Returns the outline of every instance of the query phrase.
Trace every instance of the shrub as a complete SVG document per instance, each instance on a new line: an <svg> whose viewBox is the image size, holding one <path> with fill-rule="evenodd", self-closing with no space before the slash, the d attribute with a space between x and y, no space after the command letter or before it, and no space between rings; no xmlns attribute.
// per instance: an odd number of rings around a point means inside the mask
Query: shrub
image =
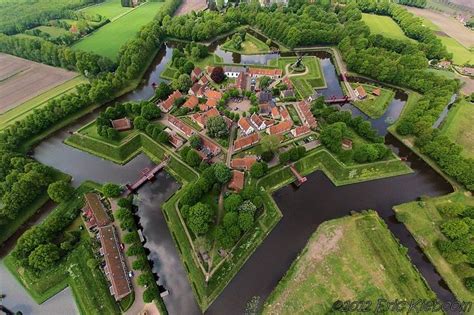
<svg viewBox="0 0 474 315"><path fill-rule="evenodd" d="M50 198L54 201L58 203L64 202L65 201L69 199L72 195L74 191L74 189L67 181L61 180L62 181L57 181L49 185L47 191Z"/></svg>

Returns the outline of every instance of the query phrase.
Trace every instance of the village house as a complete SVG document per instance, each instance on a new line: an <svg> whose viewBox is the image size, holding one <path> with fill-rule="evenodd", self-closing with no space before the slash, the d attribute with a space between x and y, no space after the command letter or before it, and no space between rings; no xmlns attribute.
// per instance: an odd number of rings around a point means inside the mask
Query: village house
<svg viewBox="0 0 474 315"><path fill-rule="evenodd" d="M220 115L219 111L215 108L212 108L207 111L203 113L196 113L191 116L191 119L198 124L201 128L205 128L206 125L209 118L213 117L220 116Z"/></svg>
<svg viewBox="0 0 474 315"><path fill-rule="evenodd" d="M379 88L374 89L372 90L372 94L375 96L380 96L381 94L381 89Z"/></svg>
<svg viewBox="0 0 474 315"><path fill-rule="evenodd" d="M168 97L165 101L160 103L159 106L162 111L166 113L173 107L175 101L183 96L179 90L176 90L170 95Z"/></svg>
<svg viewBox="0 0 474 315"><path fill-rule="evenodd" d="M271 119L264 119L265 124L267 128L274 125L276 122L275 120Z"/></svg>
<svg viewBox="0 0 474 315"><path fill-rule="evenodd" d="M271 105L268 103L264 103L259 105L259 114L264 115L270 115L271 113Z"/></svg>
<svg viewBox="0 0 474 315"><path fill-rule="evenodd" d="M183 139L176 134L172 132L170 131L172 130L166 130L169 136L169 141L171 145L177 149L179 149L184 143Z"/></svg>
<svg viewBox="0 0 474 315"><path fill-rule="evenodd" d="M250 120L255 128L260 131L266 129L267 126L266 125L264 121L261 117L254 113L253 113L250 118Z"/></svg>
<svg viewBox="0 0 474 315"><path fill-rule="evenodd" d="M111 121L112 126L115 130L120 131L124 131L129 130L133 128L131 120L129 118L125 117L125 118L116 119Z"/></svg>
<svg viewBox="0 0 474 315"><path fill-rule="evenodd" d="M112 221L110 217L107 212L107 210L100 199L99 195L95 193L90 192L85 194L84 193L85 205L82 210L85 224L88 229L91 229L95 227L100 227L105 226L111 223Z"/></svg>
<svg viewBox="0 0 474 315"><path fill-rule="evenodd" d="M256 163L257 162L257 158L255 157L246 157L242 158L236 158L231 160L231 167L232 169L236 169L244 171L248 171L251 169L252 165Z"/></svg>
<svg viewBox="0 0 474 315"><path fill-rule="evenodd" d="M310 132L310 128L307 126L299 126L291 130L291 133L295 138L298 137L302 136L309 133Z"/></svg>
<svg viewBox="0 0 474 315"><path fill-rule="evenodd" d="M188 94L191 95L198 97L204 97L207 86L203 85L199 83L196 83L188 90Z"/></svg>
<svg viewBox="0 0 474 315"><path fill-rule="evenodd" d="M361 100L367 97L367 94L364 88L362 87L364 86L359 85L354 91L355 94L357 98Z"/></svg>
<svg viewBox="0 0 474 315"><path fill-rule="evenodd" d="M443 60L443 61L438 62L437 67L442 69L446 69L450 68L451 64L451 62L447 60Z"/></svg>
<svg viewBox="0 0 474 315"><path fill-rule="evenodd" d="M249 135L251 133L255 131L255 130L250 124L247 118L245 117L241 117L238 122L238 125L239 127L245 135Z"/></svg>
<svg viewBox="0 0 474 315"><path fill-rule="evenodd" d="M287 98L294 98L295 96L295 94L293 90L289 89L285 90L280 91L280 97L284 99Z"/></svg>
<svg viewBox="0 0 474 315"><path fill-rule="evenodd" d="M191 73L191 80L194 82L196 82L202 77L203 73L200 67L195 67Z"/></svg>
<svg viewBox="0 0 474 315"><path fill-rule="evenodd" d="M242 73L247 72L247 68L246 68L242 66L225 66L223 67L224 73L225 75L230 78L236 78Z"/></svg>
<svg viewBox="0 0 474 315"><path fill-rule="evenodd" d="M244 137L239 138L234 141L234 151L239 151L237 150L245 149L259 142L260 138L258 134L259 133L253 133L249 135Z"/></svg>
<svg viewBox="0 0 474 315"><path fill-rule="evenodd" d="M117 302L132 292L132 286L128 274L128 270L123 253L120 247L120 240L113 225L104 226L99 228L99 239L101 244L100 253L104 257L105 263L104 272L111 285L109 289Z"/></svg>
<svg viewBox="0 0 474 315"><path fill-rule="evenodd" d="M250 90L250 82L249 78L247 74L243 72L240 72L236 80L236 84L235 85L236 87L241 93L245 91Z"/></svg>
<svg viewBox="0 0 474 315"><path fill-rule="evenodd" d="M289 89L293 90L293 85L289 77L285 77L282 79L283 85L284 83L287 87L287 89Z"/></svg>
<svg viewBox="0 0 474 315"><path fill-rule="evenodd" d="M287 107L281 107L280 114L282 120L285 121L292 121L291 117L287 109L285 108Z"/></svg>
<svg viewBox="0 0 474 315"><path fill-rule="evenodd" d="M244 173L236 170L233 170L232 173L232 177L228 185L228 188L237 192L241 191L243 189L244 185L244 181L245 177Z"/></svg>
<svg viewBox="0 0 474 315"><path fill-rule="evenodd" d="M261 91L257 93L257 97L259 104L265 103L273 103L273 97L271 92L267 91ZM271 105L273 104L269 104Z"/></svg>
<svg viewBox="0 0 474 315"><path fill-rule="evenodd" d="M209 82L209 80L207 76L206 75L202 75L198 82L198 83L204 86L206 86Z"/></svg>
<svg viewBox="0 0 474 315"><path fill-rule="evenodd" d="M200 136L201 142L201 148L198 152L203 159L209 159L213 157L213 156L217 156L221 151L221 148L216 144L206 137L202 136Z"/></svg>
<svg viewBox="0 0 474 315"><path fill-rule="evenodd" d="M183 107L188 108L191 110L192 110L199 104L199 100L196 96L192 95L186 100L186 101L183 105Z"/></svg>
<svg viewBox="0 0 474 315"><path fill-rule="evenodd" d="M257 78L255 77L267 76L273 79L280 78L282 75L282 70L280 69L274 69L262 68L250 67L248 70L249 76Z"/></svg>
<svg viewBox="0 0 474 315"><path fill-rule="evenodd" d="M173 126L176 128L188 138L194 134L195 132L194 130L179 119L172 115L168 115L168 122Z"/></svg>
<svg viewBox="0 0 474 315"><path fill-rule="evenodd" d="M281 122L276 125L270 127L266 129L266 132L271 135L276 135L283 134L291 130L292 124L290 121L284 121L282 122Z"/></svg>
<svg viewBox="0 0 474 315"><path fill-rule="evenodd" d="M341 147L344 150L348 150L352 149L352 147L353 143L351 139L345 138L342 140Z"/></svg>
<svg viewBox="0 0 474 315"><path fill-rule="evenodd" d="M273 119L280 119L280 112L278 108L279 107L275 107L271 108L271 115Z"/></svg>
<svg viewBox="0 0 474 315"><path fill-rule="evenodd" d="M311 112L311 108L310 104L304 101L300 101L296 107L296 108L302 118L304 124L311 128L316 128L317 126L317 122L315 118Z"/></svg>

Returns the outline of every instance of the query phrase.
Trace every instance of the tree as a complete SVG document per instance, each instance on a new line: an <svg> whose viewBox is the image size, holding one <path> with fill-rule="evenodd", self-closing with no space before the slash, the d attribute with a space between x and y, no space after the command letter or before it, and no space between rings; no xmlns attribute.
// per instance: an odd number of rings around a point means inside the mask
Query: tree
<svg viewBox="0 0 474 315"><path fill-rule="evenodd" d="M331 151L336 153L340 152L342 140L347 132L347 125L343 122L336 122L324 128L321 133L321 142Z"/></svg>
<svg viewBox="0 0 474 315"><path fill-rule="evenodd" d="M192 84L192 82L190 76L187 74L180 74L175 80L174 78L171 84L172 86L175 90L179 90L182 92L187 92L191 86Z"/></svg>
<svg viewBox="0 0 474 315"><path fill-rule="evenodd" d="M261 89L266 89L270 84L272 80L271 78L267 76L264 76L260 78L260 82L259 85Z"/></svg>
<svg viewBox="0 0 474 315"><path fill-rule="evenodd" d="M120 196L121 192L122 194L122 189L119 185L112 183L107 183L102 186L102 192L106 198L114 198Z"/></svg>
<svg viewBox="0 0 474 315"><path fill-rule="evenodd" d="M188 220L187 218L188 225L192 232L197 235L206 234L209 229L209 225L212 220L212 210L209 205L199 202L190 208L188 215Z"/></svg>
<svg viewBox="0 0 474 315"><path fill-rule="evenodd" d="M135 270L141 271L145 270L148 266L148 262L146 258L144 257L140 257L133 261L132 264L132 268Z"/></svg>
<svg viewBox="0 0 474 315"><path fill-rule="evenodd" d="M468 234L469 232L469 227L463 220L459 219L452 219L450 220L445 222L440 226L443 233L444 234L451 239L454 239L462 237Z"/></svg>
<svg viewBox="0 0 474 315"><path fill-rule="evenodd" d="M129 244L136 243L140 242L140 239L137 233L134 231L135 232L131 232L124 235L123 240L125 244Z"/></svg>
<svg viewBox="0 0 474 315"><path fill-rule="evenodd" d="M150 120L156 119L161 117L161 111L158 106L157 106L151 102L144 102L144 104L142 104L141 111L141 117L142 115L145 119Z"/></svg>
<svg viewBox="0 0 474 315"><path fill-rule="evenodd" d="M214 82L219 84L220 83L225 79L225 74L223 68L219 66L215 67L214 67L210 75L211 78Z"/></svg>
<svg viewBox="0 0 474 315"><path fill-rule="evenodd" d="M135 128L141 131L145 131L147 126L149 125L149 121L142 116L138 116L134 118L133 124Z"/></svg>
<svg viewBox="0 0 474 315"><path fill-rule="evenodd" d="M268 163L269 162L273 159L274 155L274 152L270 150L269 150L262 152L261 157L263 161Z"/></svg>
<svg viewBox="0 0 474 315"><path fill-rule="evenodd" d="M135 243L131 245L126 252L126 255L129 256L138 256L145 255L145 251L141 244L139 243Z"/></svg>
<svg viewBox="0 0 474 315"><path fill-rule="evenodd" d="M201 159L200 155L198 154L196 150L192 149L193 150L189 150L186 156L186 163L192 167L196 167L200 165Z"/></svg>
<svg viewBox="0 0 474 315"><path fill-rule="evenodd" d="M88 269L94 270L98 267L99 263L97 259L95 258L91 258L87 260L87 266L90 268Z"/></svg>
<svg viewBox="0 0 474 315"><path fill-rule="evenodd" d="M231 171L230 170L225 164L221 163L215 163L213 169L214 167L215 178L216 176L217 181L221 183L222 184L226 183L231 179L232 175Z"/></svg>
<svg viewBox="0 0 474 315"><path fill-rule="evenodd" d="M254 220L254 213L250 211L243 211L239 213L238 218L238 223L241 230L245 232L249 231L252 226L253 226Z"/></svg>
<svg viewBox="0 0 474 315"><path fill-rule="evenodd" d="M74 191L74 188L67 181L61 180L62 181L57 181L49 185L47 191L50 198L57 203L60 203L65 201L69 199L72 195Z"/></svg>
<svg viewBox="0 0 474 315"><path fill-rule="evenodd" d="M170 137L170 136L167 131L162 130L164 131L162 131L158 134L157 141L161 143L167 143L169 141Z"/></svg>
<svg viewBox="0 0 474 315"><path fill-rule="evenodd" d="M223 223L224 227L228 228L229 227L238 224L238 216L237 212L228 212L224 215L223 219Z"/></svg>
<svg viewBox="0 0 474 315"><path fill-rule="evenodd" d="M257 162L253 164L250 170L250 175L254 178L259 178L263 177L266 173L268 169L268 167L267 163L263 162Z"/></svg>
<svg viewBox="0 0 474 315"><path fill-rule="evenodd" d="M464 284L469 291L474 292L474 277L468 277L464 279Z"/></svg>
<svg viewBox="0 0 474 315"><path fill-rule="evenodd" d="M238 211L241 212L248 212L254 214L256 210L256 206L249 200L246 200L239 206Z"/></svg>
<svg viewBox="0 0 474 315"><path fill-rule="evenodd" d="M150 303L154 301L152 300L158 299L159 293L158 288L154 285L153 285L149 287L143 292L143 301L146 303Z"/></svg>
<svg viewBox="0 0 474 315"><path fill-rule="evenodd" d="M210 137L215 138L224 138L228 136L229 132L227 125L223 117L219 115L220 116L215 116L208 119L206 125L207 129L207 133Z"/></svg>
<svg viewBox="0 0 474 315"><path fill-rule="evenodd" d="M238 207L242 204L243 200L241 196L238 194L233 193L224 199L224 207L227 212L233 212L237 211Z"/></svg>
<svg viewBox="0 0 474 315"><path fill-rule="evenodd" d="M150 272L144 272L140 274L137 279L137 283L142 286L150 286L154 284L155 283L155 279L153 274Z"/></svg>
<svg viewBox="0 0 474 315"><path fill-rule="evenodd" d="M29 265L33 268L39 270L45 270L50 268L59 260L60 256L60 250L56 245L51 243L42 244L32 251L28 258Z"/></svg>
<svg viewBox="0 0 474 315"><path fill-rule="evenodd" d="M273 153L277 151L280 143L280 138L276 135L265 135L260 142L262 147L263 151L268 151L273 152Z"/></svg>
<svg viewBox="0 0 474 315"><path fill-rule="evenodd" d="M232 47L237 50L240 50L242 47L242 43L243 41L241 35L238 33L236 33L232 36L231 41Z"/></svg>
<svg viewBox="0 0 474 315"><path fill-rule="evenodd" d="M165 100L173 91L171 87L167 84L163 82L161 82L155 91L155 95L158 100Z"/></svg>
<svg viewBox="0 0 474 315"><path fill-rule="evenodd" d="M195 134L189 138L189 140L190 146L195 149L199 149L201 147L202 141L199 135Z"/></svg>
<svg viewBox="0 0 474 315"><path fill-rule="evenodd" d="M437 205L437 210L443 215L447 216L448 217L455 217L461 214L464 210L464 206L460 203L455 202L451 202L449 203L445 203L438 206Z"/></svg>

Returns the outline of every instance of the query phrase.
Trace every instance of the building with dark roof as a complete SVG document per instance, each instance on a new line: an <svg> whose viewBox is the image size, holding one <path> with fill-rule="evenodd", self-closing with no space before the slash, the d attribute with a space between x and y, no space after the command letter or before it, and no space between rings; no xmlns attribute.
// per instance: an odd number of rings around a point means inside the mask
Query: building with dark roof
<svg viewBox="0 0 474 315"><path fill-rule="evenodd" d="M84 194L85 205L82 211L85 218L85 223L88 228L92 228L96 226L101 227L110 224L112 221L110 217L107 212L107 210L100 199L99 195L90 191L89 193Z"/></svg>

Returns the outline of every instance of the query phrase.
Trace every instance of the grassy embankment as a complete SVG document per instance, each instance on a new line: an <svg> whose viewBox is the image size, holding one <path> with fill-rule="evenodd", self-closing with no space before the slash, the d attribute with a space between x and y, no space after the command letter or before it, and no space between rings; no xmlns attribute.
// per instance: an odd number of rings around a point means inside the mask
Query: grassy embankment
<svg viewBox="0 0 474 315"><path fill-rule="evenodd" d="M69 32L66 29L58 27L50 26L44 26L44 25L33 28L34 29L32 30L37 29L45 33L48 33L51 37L52 38L56 38Z"/></svg>
<svg viewBox="0 0 474 315"><path fill-rule="evenodd" d="M160 9L164 2L146 2L146 3L130 11L116 19L112 22L105 25L76 43L72 47L76 49L92 52L109 58L112 60L116 60L120 49L127 41L135 37L135 35L140 29L143 26L152 20Z"/></svg>
<svg viewBox="0 0 474 315"><path fill-rule="evenodd" d="M13 256L9 255L4 260L6 266L18 281L23 285L26 290L35 301L40 304L44 302L70 285L78 308L81 314L121 314L119 308L109 291L109 286L104 275L99 268L90 268L87 263L88 260L94 258L94 251L91 243L91 239L85 227L81 233L81 241L67 256L63 257L57 265L50 270L37 274L21 267L19 267ZM71 213L71 215L84 204L82 196L84 192L90 191L99 187L96 183L84 182L76 191L73 197L67 201L59 205L53 212ZM77 230L82 223L79 216L67 230Z"/></svg>
<svg viewBox="0 0 474 315"><path fill-rule="evenodd" d="M255 37L248 33L246 33L245 39L241 45L241 49L236 49L233 45L230 39L224 43L221 47L223 50L228 51L234 52L236 53L249 55L256 54L266 53L270 52L270 48L267 44Z"/></svg>
<svg viewBox="0 0 474 315"><path fill-rule="evenodd" d="M392 90L384 88L380 88L381 92L380 96L376 96L372 94L372 91L378 87L372 85L366 84L351 83L352 88L356 88L357 86L362 85L367 93L368 94L366 98L362 100L358 100L354 101L354 105L371 118L374 119L381 117L385 112L393 98L395 94Z"/></svg>
<svg viewBox="0 0 474 315"><path fill-rule="evenodd" d="M304 56L302 60L303 65L306 65L307 73L302 73L292 72L288 73L291 81L299 95L304 98L311 96L314 92L314 88L325 88L326 84L320 65L319 59L314 56ZM269 65L280 68L286 75L286 69L287 65L295 64L297 57L281 57L277 59L270 60Z"/></svg>
<svg viewBox="0 0 474 315"><path fill-rule="evenodd" d="M4 130L3 129L19 120L23 119L29 112L35 109L38 109L46 105L49 100L62 96L64 94L74 91L77 85L88 82L86 78L82 76L78 76L61 84L53 88L48 90L41 94L19 105L0 115L0 130Z"/></svg>
<svg viewBox="0 0 474 315"><path fill-rule="evenodd" d="M322 314L330 312L334 302L338 300L362 300L373 302L369 310L374 311L378 299L383 298L388 300L403 299L434 299L435 295L428 286L416 268L411 264L404 247L399 244L376 212L370 211L325 222L319 227L266 302L263 314L293 314L297 313Z"/></svg>
<svg viewBox="0 0 474 315"><path fill-rule="evenodd" d="M205 58L197 60L192 60L192 61L196 67L199 67L204 70L207 66L210 66L222 64L223 60L222 58L212 53L213 54L210 54ZM170 60L163 71L161 72L160 77L167 80L172 80L178 69L177 69L171 65L171 60Z"/></svg>
<svg viewBox="0 0 474 315"><path fill-rule="evenodd" d="M25 222L37 212L39 211L41 207L45 205L50 199L45 189L45 192L29 205L23 209L17 216L14 220L9 221L4 224L0 224L0 244L1 244L14 234L16 230L20 228ZM54 169L54 181L60 180L64 180L68 181L72 178L70 176Z"/></svg>
<svg viewBox="0 0 474 315"><path fill-rule="evenodd" d="M121 1L117 0L106 0L106 1L81 9L80 12L85 13L89 15L93 15L98 14L104 16L112 21L121 15L134 9L130 7L124 7L121 5Z"/></svg>
<svg viewBox="0 0 474 315"><path fill-rule="evenodd" d="M474 133L473 129L474 115L474 105L462 99L459 103L456 103L449 113L442 127L441 132L463 148L462 154L467 157L474 158Z"/></svg>
<svg viewBox="0 0 474 315"><path fill-rule="evenodd" d="M439 224L445 220L436 209L437 205L449 202L460 202L468 206L474 206L474 198L467 196L461 192L457 192L448 195L434 198L424 198L420 201L416 201L393 207L398 217L403 217L403 222L415 239L425 254L440 274L456 297L461 301L474 301L474 293L467 290L463 283L463 278L470 276L474 276L474 269L466 264L462 264L454 266L447 262L435 244L438 239L446 239L439 228Z"/></svg>

